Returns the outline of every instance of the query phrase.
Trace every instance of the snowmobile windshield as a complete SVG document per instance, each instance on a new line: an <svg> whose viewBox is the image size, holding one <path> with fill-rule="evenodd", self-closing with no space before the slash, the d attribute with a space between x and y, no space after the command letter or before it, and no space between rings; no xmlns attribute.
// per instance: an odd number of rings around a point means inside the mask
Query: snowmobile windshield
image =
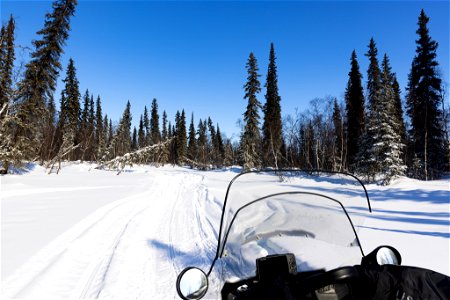
<svg viewBox="0 0 450 300"><path fill-rule="evenodd" d="M256 259L270 254L293 253L296 257L298 269L302 271L318 269L331 269L344 265L358 264L363 254L354 225L362 225L363 219L359 210L364 209L369 211L367 194L363 185L356 178L346 174L328 173L312 174L299 171L275 171L273 172L252 172L239 175L229 185L224 205L219 238L218 257L222 266L223 280L229 280L234 277L243 278L254 276ZM346 208L356 213L351 219Z"/></svg>

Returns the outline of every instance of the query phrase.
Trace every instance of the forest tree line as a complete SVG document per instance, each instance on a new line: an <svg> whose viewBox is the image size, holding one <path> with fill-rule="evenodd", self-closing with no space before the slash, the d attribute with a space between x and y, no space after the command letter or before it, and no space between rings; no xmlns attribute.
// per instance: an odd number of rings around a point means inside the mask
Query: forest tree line
<svg viewBox="0 0 450 300"><path fill-rule="evenodd" d="M30 61L20 70L14 70L15 54L14 35L15 21L13 16L2 25L0 39L0 160L2 172L28 161L37 161L51 168L64 160L96 161L102 167L122 167L127 164L137 163L158 165L167 163L185 165L201 169L217 168L234 165L242 165L244 170L267 168L294 168L353 172L372 180L389 183L392 178L405 175L422 179L438 178L449 169L449 139L448 134L449 110L445 105L445 85L440 77L436 55L437 43L431 38L427 26L429 19L422 9L418 21L416 54L411 65L405 97L402 102L401 90L386 53L380 59L374 38L370 40L366 56L369 62L365 84L360 70L356 52L351 53L350 66L344 102L332 97L312 100L307 110L282 118L274 44L270 46L268 70L265 79L264 105L258 98L262 90L257 60L251 52L246 65L248 75L244 88L244 99L248 103L243 115L241 136L238 141L231 141L222 134L219 126L210 117L196 120L191 112L189 116L183 108L176 112L174 120L169 120L166 111L160 112L157 99L153 99L149 108L145 105L137 127L132 128L131 104L129 100L117 125L103 112L101 97L87 90L81 94L74 60L70 59L63 79L64 87L59 98L59 112L55 104L56 81L62 68L60 60L70 29L70 19L75 11L77 0L58 0L53 3L53 11L46 15L44 28L37 33L40 39L34 41Z"/></svg>

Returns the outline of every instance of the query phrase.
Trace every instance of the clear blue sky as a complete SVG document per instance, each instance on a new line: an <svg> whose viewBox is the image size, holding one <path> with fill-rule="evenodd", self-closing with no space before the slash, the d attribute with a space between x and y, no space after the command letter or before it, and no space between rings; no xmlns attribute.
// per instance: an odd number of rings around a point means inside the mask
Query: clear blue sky
<svg viewBox="0 0 450 300"><path fill-rule="evenodd" d="M185 108L189 120L194 111L196 126L199 118L211 117L228 137L237 136L239 132L236 122L241 118L246 106L243 88L247 77L245 66L249 53L253 51L257 58L263 87L267 70L270 42L274 43L277 56L279 91L282 101L282 115L294 114L296 107L301 111L306 109L311 99L330 95L342 100L348 78L351 50L356 49L365 84L368 61L364 55L371 36L376 40L381 60L385 51L390 57L393 71L397 73L404 97L407 78L416 47L415 42L418 16L422 7L430 18L429 28L431 36L439 43L438 58L444 82L449 82L449 1L314 1L292 1L286 2L264 1L208 1L95 1L79 0L62 61L64 69L61 73L56 98L58 102L68 58L74 59L82 95L87 88L95 95L100 94L103 104L103 111L115 121L119 120L128 99L132 103L133 125L137 125L145 104L149 107L153 98L157 98L160 111L166 110L172 123L176 110ZM31 40L38 38L36 32L43 27L45 13L51 11L51 2L47 1L1 1L2 23L12 14L16 17L16 44L31 47ZM17 51L18 62L28 60L28 54ZM258 99L264 103L264 88Z"/></svg>

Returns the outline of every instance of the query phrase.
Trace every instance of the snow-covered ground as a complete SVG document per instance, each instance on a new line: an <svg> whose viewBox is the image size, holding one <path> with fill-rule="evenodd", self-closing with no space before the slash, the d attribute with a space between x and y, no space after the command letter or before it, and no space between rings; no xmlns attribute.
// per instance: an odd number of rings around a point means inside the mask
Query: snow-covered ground
<svg viewBox="0 0 450 300"><path fill-rule="evenodd" d="M72 164L63 168L59 175L47 175L44 168L33 165L21 175L0 176L1 217L1 253L2 297L42 299L59 298L177 299L175 287L176 276L186 266L194 265L206 270L215 255L222 203L228 183L240 170L234 169L204 172L169 166L157 168L136 166L118 175L114 172L96 170L87 164ZM395 246L403 256L403 264L429 268L450 276L450 196L448 180L424 182L403 178L386 187L371 185L367 186L373 209L372 215L353 207L355 214L367 216L365 223L359 226L360 239L365 253L382 244Z"/></svg>

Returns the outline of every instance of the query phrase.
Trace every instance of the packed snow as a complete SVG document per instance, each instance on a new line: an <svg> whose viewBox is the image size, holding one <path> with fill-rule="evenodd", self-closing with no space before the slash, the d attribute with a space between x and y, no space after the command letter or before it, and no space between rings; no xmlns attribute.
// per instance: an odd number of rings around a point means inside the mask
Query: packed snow
<svg viewBox="0 0 450 300"><path fill-rule="evenodd" d="M37 165L30 165L19 173L0 177L1 217L1 252L2 298L23 298L38 299L61 298L178 299L175 287L177 274L187 266L197 266L207 272L216 252L222 206L229 181L240 172L239 168L210 171L198 171L185 168L169 166L162 167L136 166L127 169L119 175L112 171L98 170L86 163L65 165L59 174L48 175L45 169ZM450 276L450 200L449 179L426 182L402 178L388 186L366 185L374 212L370 215L365 207L351 206L351 217L365 217L365 221L356 223L363 249L366 254L379 245L393 245L402 255L402 264L428 268ZM213 272L210 279L211 287L207 295L208 299L217 297L218 283L217 275ZM326 252L315 249L313 260L320 261ZM323 183L315 182L326 193L330 188ZM352 193L343 191L344 196ZM336 264L346 264L344 260Z"/></svg>

